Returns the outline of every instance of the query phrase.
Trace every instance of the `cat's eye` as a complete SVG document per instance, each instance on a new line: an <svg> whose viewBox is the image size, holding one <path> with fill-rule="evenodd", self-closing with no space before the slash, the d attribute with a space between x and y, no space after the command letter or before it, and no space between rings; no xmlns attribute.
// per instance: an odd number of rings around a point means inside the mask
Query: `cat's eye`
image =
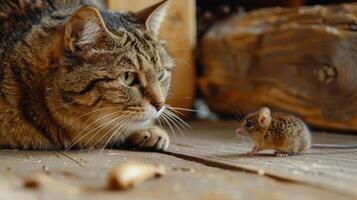
<svg viewBox="0 0 357 200"><path fill-rule="evenodd" d="M252 121L247 121L246 125L244 126L249 129L253 128L254 124Z"/></svg>
<svg viewBox="0 0 357 200"><path fill-rule="evenodd" d="M158 76L159 81L163 81L166 77L167 75L167 71L164 69L163 69L159 71Z"/></svg>
<svg viewBox="0 0 357 200"><path fill-rule="evenodd" d="M121 74L120 77L121 81L126 85L128 86L132 86L134 85L136 80L136 76L135 73L131 72L125 72Z"/></svg>

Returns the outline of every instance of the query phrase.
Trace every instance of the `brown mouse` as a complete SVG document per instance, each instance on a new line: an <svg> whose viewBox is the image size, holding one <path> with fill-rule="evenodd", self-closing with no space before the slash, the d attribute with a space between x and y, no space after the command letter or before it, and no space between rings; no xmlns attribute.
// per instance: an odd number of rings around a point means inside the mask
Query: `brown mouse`
<svg viewBox="0 0 357 200"><path fill-rule="evenodd" d="M324 144L311 144L311 132L303 121L294 115L286 113L271 113L270 108L264 107L257 111L249 114L243 119L238 129L236 129L236 133L244 136L248 136L253 142L255 146L253 148L249 153L250 155L254 155L261 151L270 149L275 150L275 155L279 157L285 157L289 155L302 153L311 148L332 148L336 149L357 148L357 145L346 145Z"/></svg>

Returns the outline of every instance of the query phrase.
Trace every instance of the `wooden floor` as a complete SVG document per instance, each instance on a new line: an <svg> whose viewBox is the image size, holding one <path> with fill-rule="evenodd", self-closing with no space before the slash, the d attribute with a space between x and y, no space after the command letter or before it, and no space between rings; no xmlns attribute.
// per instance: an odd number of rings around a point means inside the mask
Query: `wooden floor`
<svg viewBox="0 0 357 200"><path fill-rule="evenodd" d="M357 150L335 150L331 149L313 150L303 155L281 158L272 157L267 151L256 157L251 157L244 155L251 147L248 142L234 135L234 123L222 122L192 122L193 130L187 130L183 136L177 133L176 137L172 136L172 143L168 152L163 153L140 152L117 150L108 150L101 152L34 152L12 151L0 151L0 199L21 199L25 200L40 199L101 199L105 200L116 199L195 199L202 200L259 199L357 199ZM110 192L105 189L105 182L108 169L118 164L130 161L139 161L149 163L163 164L169 171L164 177L151 180L133 189L122 192ZM357 143L357 136L320 133L314 133L314 141L320 143ZM50 175L52 181L39 189L31 190L23 188L24 179L37 173Z"/></svg>

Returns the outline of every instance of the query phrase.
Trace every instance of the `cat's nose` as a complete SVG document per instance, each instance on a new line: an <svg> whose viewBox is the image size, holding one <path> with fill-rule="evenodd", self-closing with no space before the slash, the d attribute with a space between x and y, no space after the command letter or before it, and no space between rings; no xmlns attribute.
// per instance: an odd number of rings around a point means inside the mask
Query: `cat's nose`
<svg viewBox="0 0 357 200"><path fill-rule="evenodd" d="M152 102L151 104L155 107L157 111L159 111L164 107L165 103L163 102Z"/></svg>

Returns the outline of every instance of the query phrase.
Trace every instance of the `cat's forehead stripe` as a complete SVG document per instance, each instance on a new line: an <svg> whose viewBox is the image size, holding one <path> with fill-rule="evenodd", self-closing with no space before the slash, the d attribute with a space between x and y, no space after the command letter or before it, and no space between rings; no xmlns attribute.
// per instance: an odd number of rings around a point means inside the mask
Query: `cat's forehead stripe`
<svg viewBox="0 0 357 200"><path fill-rule="evenodd" d="M89 56L94 58L94 59L106 57L110 56L111 58L107 59L114 61L117 65L123 62L124 59L127 64L133 64L134 67L140 67L141 61L137 57L142 57L148 63L155 68L159 67L163 65L160 61L165 59L160 58L161 55L158 51L158 46L154 40L145 39L141 38L143 33L138 33L138 31L130 32L132 31L124 30L120 37L114 38L116 42L109 43L104 49L92 49L88 54Z"/></svg>

